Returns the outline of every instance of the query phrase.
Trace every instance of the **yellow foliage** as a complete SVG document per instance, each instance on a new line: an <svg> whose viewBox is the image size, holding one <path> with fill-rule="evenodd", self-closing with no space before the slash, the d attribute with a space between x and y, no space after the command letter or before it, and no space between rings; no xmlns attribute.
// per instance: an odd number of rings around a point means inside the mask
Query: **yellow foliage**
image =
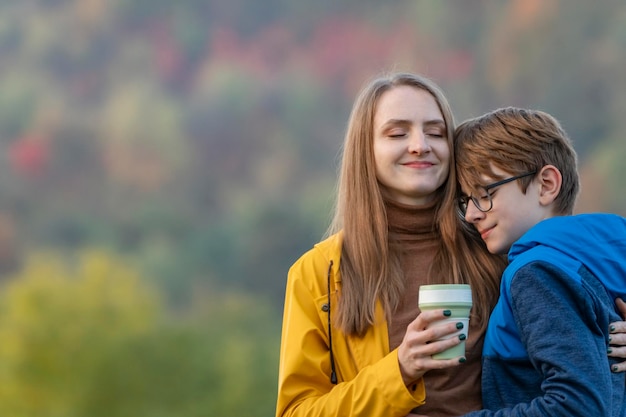
<svg viewBox="0 0 626 417"><path fill-rule="evenodd" d="M105 252L93 251L79 254L73 262L51 253L37 254L28 261L23 270L8 283L0 296L0 395L0 415L13 416L67 416L80 399L81 389L85 381L110 350L126 337L149 332L154 328L158 304L156 294L146 288L135 270Z"/></svg>

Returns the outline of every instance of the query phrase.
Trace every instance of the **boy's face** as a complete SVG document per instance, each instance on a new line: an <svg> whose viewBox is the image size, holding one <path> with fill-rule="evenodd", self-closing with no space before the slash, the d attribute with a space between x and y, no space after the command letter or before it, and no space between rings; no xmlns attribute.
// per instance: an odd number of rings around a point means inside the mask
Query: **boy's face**
<svg viewBox="0 0 626 417"><path fill-rule="evenodd" d="M490 252L496 254L506 254L512 245L516 241L527 231L538 222L546 218L546 207L540 203L540 186L535 176L524 194L517 180L513 181L488 189L492 202L492 208L486 212L480 211L471 199L468 201L465 216L466 221L474 225ZM482 202L488 201L484 190L481 195L475 195L484 209L489 207ZM500 175L505 179L514 176L494 167L494 173ZM498 180L484 176L484 184L491 184ZM471 190L463 189L464 195L470 195Z"/></svg>

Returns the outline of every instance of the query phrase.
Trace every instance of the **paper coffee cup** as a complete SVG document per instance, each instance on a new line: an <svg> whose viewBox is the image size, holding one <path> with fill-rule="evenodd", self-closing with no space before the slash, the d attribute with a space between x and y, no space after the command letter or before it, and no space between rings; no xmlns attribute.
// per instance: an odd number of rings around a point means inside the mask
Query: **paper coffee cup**
<svg viewBox="0 0 626 417"><path fill-rule="evenodd" d="M464 284L438 284L434 285L422 285L419 289L419 297L418 304L421 311L440 309L450 310L452 315L441 320L431 323L428 328L452 322L456 323L459 322L463 323L463 328L456 332L446 336L438 340L443 340L452 337L458 337L461 333L468 337L470 311L472 306L472 295L470 285ZM465 355L465 339L460 344L432 356L435 359L449 359Z"/></svg>

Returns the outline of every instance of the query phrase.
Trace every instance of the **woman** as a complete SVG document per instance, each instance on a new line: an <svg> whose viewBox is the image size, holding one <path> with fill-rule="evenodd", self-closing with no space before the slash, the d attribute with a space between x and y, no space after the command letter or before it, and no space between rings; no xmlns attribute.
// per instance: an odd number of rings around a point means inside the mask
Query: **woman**
<svg viewBox="0 0 626 417"><path fill-rule="evenodd" d="M454 123L450 106L439 88L429 80L412 74L397 74L370 82L357 99L350 118L344 146L335 217L328 238L303 256L290 269L287 286L281 351L277 416L332 415L405 416L418 406L416 412L433 416L458 415L480 407L480 358L483 331L498 293L499 278L505 264L503 258L490 256L478 239L471 235L454 210L456 191L452 146ZM424 330L430 321L443 318L442 310L418 316L417 297L419 285L428 283L468 283L472 285L475 306L470 327L466 358L433 361L430 356L458 343L458 338L433 343L443 332L451 333L457 330L454 324ZM440 401L443 395L463 401Z"/></svg>
<svg viewBox="0 0 626 417"><path fill-rule="evenodd" d="M506 262L502 257L489 254L480 240L460 218L456 206L457 187L452 148L454 122L450 107L442 92L433 82L420 76L400 73L374 80L363 89L354 105L345 138L335 214L327 238L301 257L290 269L287 282L280 359L277 416L371 416L400 417L415 413L434 417L459 415L481 408L480 361L484 333L490 312L498 296L499 281ZM430 356L461 342L457 337L435 342L440 336L458 331L454 323L426 329L429 323L444 318L444 310L420 313L416 303L419 285L434 283L469 283L472 287L474 301L465 357L436 361Z"/></svg>

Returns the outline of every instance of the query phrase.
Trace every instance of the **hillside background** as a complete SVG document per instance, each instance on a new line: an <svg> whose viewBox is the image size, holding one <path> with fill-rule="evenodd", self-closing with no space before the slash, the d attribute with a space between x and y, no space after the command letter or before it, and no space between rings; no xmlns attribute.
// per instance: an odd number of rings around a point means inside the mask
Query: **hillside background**
<svg viewBox="0 0 626 417"><path fill-rule="evenodd" d="M626 213L626 33L626 3L620 0L589 2L582 0L441 1L303 0L0 0L0 416L122 417L269 416L274 414L283 293L288 266L322 237L330 218L339 152L352 102L360 87L373 76L388 70L416 71L432 78L446 91L458 121L509 105L537 108L555 114L572 137L579 154L583 187L577 210Z"/></svg>

